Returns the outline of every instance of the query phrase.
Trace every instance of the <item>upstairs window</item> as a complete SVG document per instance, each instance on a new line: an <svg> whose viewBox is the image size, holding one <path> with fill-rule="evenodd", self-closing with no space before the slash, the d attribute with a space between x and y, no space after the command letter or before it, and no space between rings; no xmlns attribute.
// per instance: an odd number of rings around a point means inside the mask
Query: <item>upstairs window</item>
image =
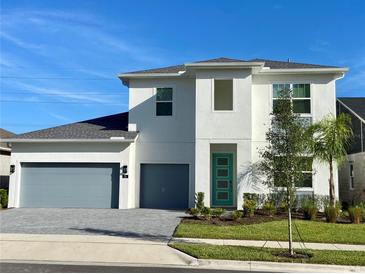
<svg viewBox="0 0 365 274"><path fill-rule="evenodd" d="M227 80L214 80L214 110L217 111L233 111L233 81L234 80L231 79Z"/></svg>
<svg viewBox="0 0 365 274"><path fill-rule="evenodd" d="M310 84L273 84L273 109L275 109L276 102L279 100L280 94L281 92L285 92L290 95L290 99L293 107L293 112L299 115L300 120L306 125L310 125L312 121L311 108L311 97Z"/></svg>
<svg viewBox="0 0 365 274"><path fill-rule="evenodd" d="M156 91L156 116L172 116L173 110L173 89L171 88L157 88Z"/></svg>

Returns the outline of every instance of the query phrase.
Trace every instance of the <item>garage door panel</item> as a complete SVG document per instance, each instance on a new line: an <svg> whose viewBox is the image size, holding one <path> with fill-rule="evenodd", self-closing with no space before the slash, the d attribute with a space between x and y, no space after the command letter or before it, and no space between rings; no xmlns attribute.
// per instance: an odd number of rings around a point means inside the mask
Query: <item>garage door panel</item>
<svg viewBox="0 0 365 274"><path fill-rule="evenodd" d="M189 164L141 164L141 177L140 200L140 206L144 208L176 209L185 209L188 207L189 187Z"/></svg>
<svg viewBox="0 0 365 274"><path fill-rule="evenodd" d="M69 207L92 208L118 208L119 184L119 164L93 164L69 163L65 164L57 163L23 163L22 168L20 207Z"/></svg>

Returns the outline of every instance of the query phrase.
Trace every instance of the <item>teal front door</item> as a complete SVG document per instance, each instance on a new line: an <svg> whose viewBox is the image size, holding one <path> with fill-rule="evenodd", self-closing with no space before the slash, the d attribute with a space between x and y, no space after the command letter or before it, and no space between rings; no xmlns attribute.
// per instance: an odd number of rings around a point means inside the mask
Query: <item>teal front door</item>
<svg viewBox="0 0 365 274"><path fill-rule="evenodd" d="M212 206L233 206L233 153L213 153L212 158Z"/></svg>

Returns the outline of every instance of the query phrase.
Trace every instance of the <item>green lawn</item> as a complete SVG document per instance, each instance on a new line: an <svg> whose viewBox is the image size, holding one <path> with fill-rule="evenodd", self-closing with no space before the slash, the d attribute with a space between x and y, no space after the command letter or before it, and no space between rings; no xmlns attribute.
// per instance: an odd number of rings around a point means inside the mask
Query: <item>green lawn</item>
<svg viewBox="0 0 365 274"><path fill-rule="evenodd" d="M306 259L292 259L275 255L279 252L283 252L285 250L277 249L263 248L263 249L255 247L229 246L222 246L202 244L173 243L171 246L194 257L201 259L214 259L231 260L254 261L290 262L304 263L323 264L348 265L352 265L365 266L365 252L355 251L310 250L307 251L311 257Z"/></svg>
<svg viewBox="0 0 365 274"><path fill-rule="evenodd" d="M199 238L228 239L257 240L274 240L287 241L287 220L281 220L279 221L265 222L257 224L246 224L229 226L208 224L185 223L181 223L177 228L174 235L176 237ZM305 242L332 243L357 244L365 244L365 224L335 224L313 221L295 220L295 223L302 237ZM294 225L293 230L293 235L294 241L301 241Z"/></svg>

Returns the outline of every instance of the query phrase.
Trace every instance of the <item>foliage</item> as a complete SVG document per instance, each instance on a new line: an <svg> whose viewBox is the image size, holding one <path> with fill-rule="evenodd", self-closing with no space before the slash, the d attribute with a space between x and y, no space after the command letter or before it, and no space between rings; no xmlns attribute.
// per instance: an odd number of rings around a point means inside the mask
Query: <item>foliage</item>
<svg viewBox="0 0 365 274"><path fill-rule="evenodd" d="M340 114L337 118L333 115L328 116L319 122L312 125L308 130L308 134L312 137L309 143L309 150L314 158L329 165L330 175L329 181L330 195L330 203L333 207L335 204L335 194L333 174L333 161L337 162L337 164L341 164L346 155L346 149L353 134L351 127L351 117L346 114Z"/></svg>
<svg viewBox="0 0 365 274"><path fill-rule="evenodd" d="M291 262L296 263L326 264L347 265L356 265L365 266L365 256L364 252L358 251L324 250L306 250L307 258L290 258L282 256L276 256L280 253L286 252L282 249L254 247L234 246L223 246L203 244L173 243L171 246L181 251L199 259L211 259L232 260L255 261ZM303 250L296 250L298 253L303 252Z"/></svg>
<svg viewBox="0 0 365 274"><path fill-rule="evenodd" d="M297 115L293 113L293 107L291 102L292 90L282 90L279 94L279 98L275 100L271 121L271 126L269 130L266 134L266 140L268 144L260 153L262 160L259 165L259 171L265 175L266 179L265 183L271 188L285 188L285 201L288 211L288 231L289 253L293 256L292 237L291 212L295 199L296 185L303 181L304 177L302 171L305 170L303 166L303 156L306 151L307 140L309 136L306 132L306 128Z"/></svg>
<svg viewBox="0 0 365 274"><path fill-rule="evenodd" d="M225 211L225 209L221 208L213 208L211 211L211 213L213 217L221 217L222 215Z"/></svg>
<svg viewBox="0 0 365 274"><path fill-rule="evenodd" d="M203 207L202 211L201 209L201 214L205 219L210 220L212 216L212 209L208 207Z"/></svg>
<svg viewBox="0 0 365 274"><path fill-rule="evenodd" d="M307 195L303 197L301 201L301 207L303 211L304 217L305 219L310 220L315 220L318 212L318 199L316 199L316 197Z"/></svg>
<svg viewBox="0 0 365 274"><path fill-rule="evenodd" d="M326 218L327 222L332 223L336 223L338 217L339 217L341 210L341 203L337 201L335 204L336 205L332 205L330 201L325 207L324 211Z"/></svg>
<svg viewBox="0 0 365 274"><path fill-rule="evenodd" d="M232 219L235 221L236 221L242 218L243 216L243 212L239 210L236 210L232 212L231 215Z"/></svg>
<svg viewBox="0 0 365 274"><path fill-rule="evenodd" d="M205 196L204 192L199 192L195 194L195 207L201 212L205 206L204 204L204 200Z"/></svg>
<svg viewBox="0 0 365 274"><path fill-rule="evenodd" d="M196 208L189 208L186 212L186 214L193 215L191 216L198 217L200 214L200 210Z"/></svg>
<svg viewBox="0 0 365 274"><path fill-rule="evenodd" d="M243 208L245 216L252 217L254 216L255 208L256 210L256 205L257 205L255 200L251 199L245 199L243 204Z"/></svg>
<svg viewBox="0 0 365 274"><path fill-rule="evenodd" d="M359 224L360 223L362 218L363 208L360 206L352 206L348 209L350 220L351 218L352 223L357 224Z"/></svg>
<svg viewBox="0 0 365 274"><path fill-rule="evenodd" d="M6 208L8 204L8 194L6 189L0 189L0 208Z"/></svg>
<svg viewBox="0 0 365 274"><path fill-rule="evenodd" d="M273 216L276 212L276 208L274 203L272 201L268 200L264 202L263 209L269 216Z"/></svg>

